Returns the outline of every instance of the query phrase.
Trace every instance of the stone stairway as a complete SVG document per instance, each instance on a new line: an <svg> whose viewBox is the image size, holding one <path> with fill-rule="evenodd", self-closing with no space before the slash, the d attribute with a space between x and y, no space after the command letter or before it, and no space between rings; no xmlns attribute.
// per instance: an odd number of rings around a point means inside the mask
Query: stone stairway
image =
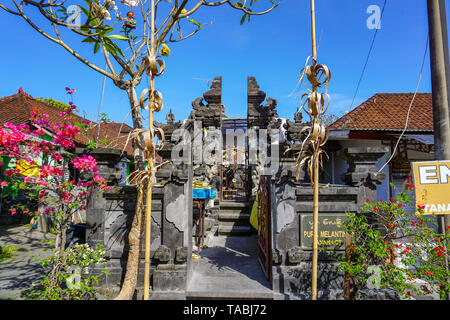
<svg viewBox="0 0 450 320"><path fill-rule="evenodd" d="M254 233L254 228L251 226L249 221L250 217L250 209L248 203L238 202L220 202L220 209L218 219L219 223L218 232L219 235L236 236L247 236Z"/></svg>

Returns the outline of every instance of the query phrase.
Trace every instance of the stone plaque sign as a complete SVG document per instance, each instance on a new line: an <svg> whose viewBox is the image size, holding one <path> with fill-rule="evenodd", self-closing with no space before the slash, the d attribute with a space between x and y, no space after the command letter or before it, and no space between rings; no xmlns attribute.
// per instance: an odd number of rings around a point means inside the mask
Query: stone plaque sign
<svg viewBox="0 0 450 320"><path fill-rule="evenodd" d="M334 249L344 249L345 239L345 230L342 224L346 218L345 214L335 214L331 215L319 215L319 248ZM304 214L300 216L300 240L302 249L312 250L313 238L313 214Z"/></svg>

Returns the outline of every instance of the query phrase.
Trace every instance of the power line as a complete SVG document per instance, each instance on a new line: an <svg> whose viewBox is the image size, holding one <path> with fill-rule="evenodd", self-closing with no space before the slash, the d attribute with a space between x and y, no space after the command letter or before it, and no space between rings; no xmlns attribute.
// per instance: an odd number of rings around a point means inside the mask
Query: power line
<svg viewBox="0 0 450 320"><path fill-rule="evenodd" d="M390 161L391 161L395 154L398 146L403 136L407 129L410 115L410 112L412 108L413 103L418 92L422 77L425 61L427 55L429 42L429 35L427 38L425 52L424 54L422 63L419 77L415 92L413 96L409 106L404 128L401 134L398 139L396 144L389 159L377 172L381 172Z"/></svg>
<svg viewBox="0 0 450 320"><path fill-rule="evenodd" d="M381 21L383 16L387 1L388 0L385 0L384 3L381 13L379 22L374 34L371 44L365 63L360 77L354 94L351 105L350 110L352 110L355 99L358 92L359 88L369 60L375 41L378 31L380 28Z"/></svg>

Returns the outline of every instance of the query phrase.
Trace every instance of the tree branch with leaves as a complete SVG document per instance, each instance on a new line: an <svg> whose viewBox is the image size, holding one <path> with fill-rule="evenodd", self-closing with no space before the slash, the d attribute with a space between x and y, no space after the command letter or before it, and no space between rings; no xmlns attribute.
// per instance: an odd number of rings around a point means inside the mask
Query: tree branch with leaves
<svg viewBox="0 0 450 320"><path fill-rule="evenodd" d="M144 129L136 88L141 82L148 67L146 60L150 55L150 0L122 0L120 4L112 0L42 0L38 1L26 0L9 0L9 4L0 4L0 8L5 12L19 17L44 37L63 48L81 62L97 72L111 79L116 87L127 93L134 130ZM199 0L192 5L193 1L181 0L155 0L155 21L156 25L154 37L155 52L167 57L171 51L167 44L176 43L191 38L207 25L193 18L202 8L229 6L242 14L241 24L250 21L251 16L267 14L277 7L282 0L238 0L234 1L228 0L211 1ZM136 287L140 243L143 226L142 206L137 205L129 237L129 254L125 279L122 290L117 299L131 299ZM93 56L85 57L80 52L82 42L92 46L93 54L102 53L106 67L100 67L93 62ZM137 146L136 141L132 139L134 152L133 156L138 169L144 170L144 154ZM79 37L78 43L70 44L63 37L68 31ZM43 19L51 25L39 26L37 22ZM128 10L127 17L121 14L120 9ZM136 25L141 25L139 31ZM134 14L138 15L135 21ZM140 9L134 12L134 8Z"/></svg>

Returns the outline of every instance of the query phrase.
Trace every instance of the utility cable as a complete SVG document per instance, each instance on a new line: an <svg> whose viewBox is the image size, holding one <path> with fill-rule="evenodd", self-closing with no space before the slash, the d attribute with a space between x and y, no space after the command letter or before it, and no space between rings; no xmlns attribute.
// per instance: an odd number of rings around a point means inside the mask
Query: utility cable
<svg viewBox="0 0 450 320"><path fill-rule="evenodd" d="M373 37L372 41L366 60L360 77L354 94L350 108L351 111L357 94L364 75L370 56L374 46L375 41L378 31L380 28L381 22L384 12L386 6L387 0L385 0L384 3L381 13L379 21Z"/></svg>
<svg viewBox="0 0 450 320"><path fill-rule="evenodd" d="M425 51L423 58L420 74L416 89L408 109L408 111L406 119L405 126L401 134L398 139L390 158L389 159L377 172L381 172L390 161L391 161L395 154L398 146L403 136L407 129L409 120L410 114L411 109L419 88L421 82L425 60L427 55L429 42L429 36L427 36L426 46Z"/></svg>

